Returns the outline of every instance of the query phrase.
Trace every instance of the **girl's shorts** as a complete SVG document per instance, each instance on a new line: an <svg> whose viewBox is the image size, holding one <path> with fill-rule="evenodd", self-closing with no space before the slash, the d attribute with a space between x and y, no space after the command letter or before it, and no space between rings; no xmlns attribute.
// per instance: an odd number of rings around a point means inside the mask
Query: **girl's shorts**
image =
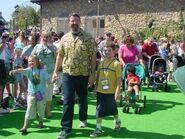
<svg viewBox="0 0 185 139"><path fill-rule="evenodd" d="M99 118L111 115L117 115L118 113L117 106L116 102L114 98L114 94L105 94L98 92L97 93L97 104L96 113L96 117Z"/></svg>
<svg viewBox="0 0 185 139"><path fill-rule="evenodd" d="M28 119L34 119L36 118L36 114L38 114L39 117L44 118L45 113L45 96L43 96L44 98L42 101L36 101L35 95L30 93L28 93L27 100L27 105L26 116L24 116Z"/></svg>

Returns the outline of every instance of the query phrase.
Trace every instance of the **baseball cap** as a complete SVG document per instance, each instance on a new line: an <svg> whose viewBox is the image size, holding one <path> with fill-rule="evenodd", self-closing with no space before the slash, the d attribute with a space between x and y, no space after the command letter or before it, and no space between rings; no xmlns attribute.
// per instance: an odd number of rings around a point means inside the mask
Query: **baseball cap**
<svg viewBox="0 0 185 139"><path fill-rule="evenodd" d="M2 37L4 38L8 38L9 36L9 32L6 31L2 33Z"/></svg>
<svg viewBox="0 0 185 139"><path fill-rule="evenodd" d="M106 35L107 36L109 37L113 34L111 32L107 32Z"/></svg>

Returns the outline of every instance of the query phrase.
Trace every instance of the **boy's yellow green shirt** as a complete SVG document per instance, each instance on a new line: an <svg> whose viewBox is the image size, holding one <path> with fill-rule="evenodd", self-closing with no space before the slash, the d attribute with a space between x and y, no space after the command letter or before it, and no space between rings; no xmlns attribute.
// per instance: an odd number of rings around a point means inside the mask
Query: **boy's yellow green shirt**
<svg viewBox="0 0 185 139"><path fill-rule="evenodd" d="M122 76L122 69L120 63L114 58L110 58L112 59L106 59L101 62L98 68L99 76L98 78L97 89L96 91L104 94L114 94L116 90L116 88L118 84L117 79ZM103 84L101 83L103 79L104 80L107 79L108 81L108 85L109 85L108 89L103 89Z"/></svg>

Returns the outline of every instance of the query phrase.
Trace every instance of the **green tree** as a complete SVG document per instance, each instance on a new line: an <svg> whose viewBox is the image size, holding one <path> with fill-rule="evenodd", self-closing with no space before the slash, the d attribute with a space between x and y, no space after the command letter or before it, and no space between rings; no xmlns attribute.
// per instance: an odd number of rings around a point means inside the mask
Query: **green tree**
<svg viewBox="0 0 185 139"><path fill-rule="evenodd" d="M37 10L35 9L31 6L19 6L19 8L18 6L14 12L13 11L12 18L13 18L15 22L14 23L14 27L15 25L16 29L25 29L30 26L39 26L40 20L40 10Z"/></svg>

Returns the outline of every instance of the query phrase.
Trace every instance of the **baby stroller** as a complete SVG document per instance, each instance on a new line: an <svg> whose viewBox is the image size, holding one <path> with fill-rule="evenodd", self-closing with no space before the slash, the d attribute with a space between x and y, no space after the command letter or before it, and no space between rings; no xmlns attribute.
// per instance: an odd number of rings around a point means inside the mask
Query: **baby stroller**
<svg viewBox="0 0 185 139"><path fill-rule="evenodd" d="M135 68L135 74L139 77L140 83L139 88L141 88L141 84L142 84L145 77L145 72L144 67L140 64L126 64L123 70L122 78L124 82L122 83L126 84L124 86L124 96L123 98L121 94L121 96L120 105L123 106L122 112L127 113L129 113L129 108L131 107L136 110L133 111L137 114L141 112L141 105L139 104L143 103L143 106L145 109L146 105L146 96L144 96L143 100L142 98L142 94L140 91L139 95L139 99L137 101L135 97L136 96L134 90L133 91L131 94L131 97L128 97L127 91L128 87L128 82L126 78L127 76L127 71L129 66L134 66Z"/></svg>
<svg viewBox="0 0 185 139"><path fill-rule="evenodd" d="M147 74L149 78L147 84L149 89L150 84L151 86L152 84L152 69L154 60L158 58L162 58L160 57L162 56L156 54L152 55L148 62L148 73L145 74Z"/></svg>
<svg viewBox="0 0 185 139"><path fill-rule="evenodd" d="M161 89L163 86L164 90L165 91L170 91L170 88L169 88L167 80L168 74L166 71L167 71L167 61L166 63L165 59L161 58L157 58L153 61L152 68L152 73L151 77L152 85L152 91L158 91L160 87Z"/></svg>

